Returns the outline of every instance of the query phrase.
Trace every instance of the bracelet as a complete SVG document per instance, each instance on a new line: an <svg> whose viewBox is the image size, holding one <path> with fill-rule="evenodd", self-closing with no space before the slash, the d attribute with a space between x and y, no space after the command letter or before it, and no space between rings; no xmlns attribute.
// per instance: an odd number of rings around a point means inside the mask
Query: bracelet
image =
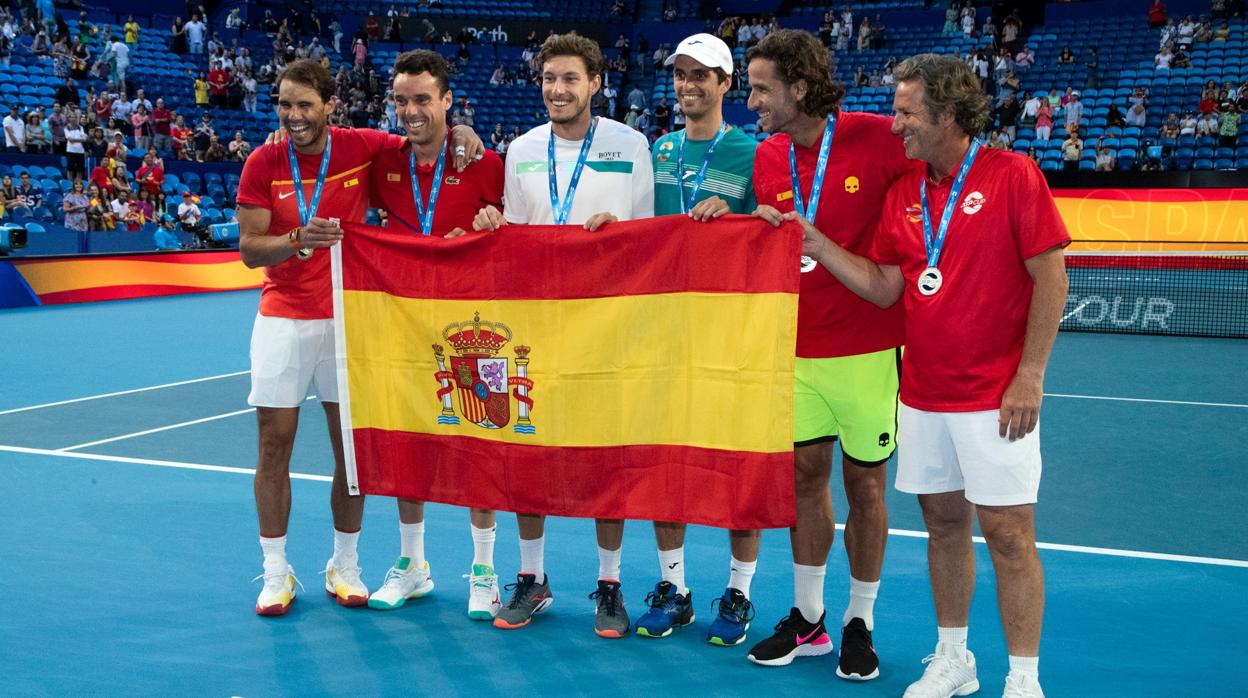
<svg viewBox="0 0 1248 698"><path fill-rule="evenodd" d="M288 233L288 242L293 251L297 252L303 247L300 243L300 228L296 227Z"/></svg>

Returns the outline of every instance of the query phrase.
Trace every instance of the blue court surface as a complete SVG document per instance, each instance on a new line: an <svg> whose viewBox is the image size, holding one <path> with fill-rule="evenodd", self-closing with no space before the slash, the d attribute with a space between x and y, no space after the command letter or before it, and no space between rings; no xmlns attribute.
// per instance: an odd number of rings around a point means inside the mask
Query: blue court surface
<svg viewBox="0 0 1248 698"><path fill-rule="evenodd" d="M328 478L332 463L321 409L307 403L293 461L293 510L287 553L307 588L286 618L263 619L253 614L260 560L250 474L255 460L256 420L246 405L248 340L258 294L241 292L0 312L0 474L6 514L0 552L9 586L0 603L0 693L7 695L597 695L799 695L900 696L936 642L920 516L913 497L889 493L892 528L876 617L875 643L882 660L880 679L854 685L834 677L835 654L773 669L753 666L744 655L788 611L793 588L787 531L766 531L752 596L759 613L746 644L733 648L710 647L702 640L729 571L725 533L691 529L686 552L698 621L667 639L600 640L592 632L596 552L590 522L552 519L547 532L547 567L557 601L527 628L509 633L466 619L467 569L472 555L466 510L430 505L426 546L438 590L394 612L339 608L323 592L322 568L331 551ZM1045 476L1037 512L1048 593L1040 673L1048 696L1246 696L1241 665L1248 595L1248 342L1228 340L1062 333L1050 366L1043 417ZM980 572L969 634L985 696L1000 695L1007 663L987 551L978 545ZM399 550L395 504L377 497L368 502L360 548L366 581L375 588ZM659 575L652 533L644 521L627 525L622 580L633 618ZM829 562L827 606L834 627L847 599L847 565L839 539ZM514 575L518 561L514 516L501 514L496 559L502 577ZM844 521L845 505L835 484L838 520Z"/></svg>

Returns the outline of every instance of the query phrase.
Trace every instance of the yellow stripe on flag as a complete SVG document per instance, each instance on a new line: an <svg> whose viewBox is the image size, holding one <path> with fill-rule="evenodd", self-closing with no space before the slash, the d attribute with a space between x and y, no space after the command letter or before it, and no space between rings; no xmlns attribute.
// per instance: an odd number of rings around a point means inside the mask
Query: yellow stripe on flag
<svg viewBox="0 0 1248 698"><path fill-rule="evenodd" d="M791 450L793 351L777 355L776 336L791 332L796 323L796 304L791 294L710 294L688 293L622 296L595 299L475 301L408 299L377 292L347 291L343 295L352 427L477 437L518 444L564 446L682 445L742 451L777 453ZM438 424L442 409L433 344L443 346L447 371L456 352L442 334L447 325L471 322L477 313L482 321L505 324L512 338L496 355L508 358L507 377L516 377L516 346L529 347L527 375L533 383L531 420L537 433L519 436L510 429L485 429L465 419L459 388L451 392L459 425ZM516 420L516 401L511 397L511 424ZM748 317L749 332L741 331Z"/></svg>

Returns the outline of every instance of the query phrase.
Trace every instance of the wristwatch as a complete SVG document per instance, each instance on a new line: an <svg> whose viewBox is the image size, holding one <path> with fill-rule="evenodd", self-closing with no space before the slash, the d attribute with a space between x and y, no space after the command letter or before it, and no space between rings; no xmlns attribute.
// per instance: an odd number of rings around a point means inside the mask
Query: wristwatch
<svg viewBox="0 0 1248 698"><path fill-rule="evenodd" d="M296 256L301 260L306 260L312 258L313 249L302 247L300 243L300 237L301 229L297 227L288 232L288 243L295 252Z"/></svg>

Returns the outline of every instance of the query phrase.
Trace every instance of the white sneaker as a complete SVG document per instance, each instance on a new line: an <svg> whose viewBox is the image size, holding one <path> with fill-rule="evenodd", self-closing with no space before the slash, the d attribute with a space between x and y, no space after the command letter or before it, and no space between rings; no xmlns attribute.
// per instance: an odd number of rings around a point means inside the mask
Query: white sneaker
<svg viewBox="0 0 1248 698"><path fill-rule="evenodd" d="M1006 678L1005 686L1002 698L1045 698L1037 677L1027 675L1009 673Z"/></svg>
<svg viewBox="0 0 1248 698"><path fill-rule="evenodd" d="M971 651L965 650L965 658L959 657L953 645L938 643L935 652L922 660L927 667L922 677L907 688L902 698L950 698L954 696L964 696L978 691L980 686L977 679L975 658Z"/></svg>
<svg viewBox="0 0 1248 698"><path fill-rule="evenodd" d="M501 607L499 592L498 577L491 566L474 564L471 575L463 575L470 580L470 593L468 605L468 617L475 620L492 620L497 614Z"/></svg>
<svg viewBox="0 0 1248 698"><path fill-rule="evenodd" d="M265 570L263 574L251 581L264 580L264 585L257 599L255 610L258 615L269 616L279 616L287 613L296 596L295 587L298 581L294 575L293 569L288 563L283 566Z"/></svg>
<svg viewBox="0 0 1248 698"><path fill-rule="evenodd" d="M361 570L357 565L338 563L342 566L335 566L335 561L332 557L325 566L326 582L325 587L327 594L334 597L340 605L351 607L366 605L370 594L361 579Z"/></svg>
<svg viewBox="0 0 1248 698"><path fill-rule="evenodd" d="M413 567L409 557L399 557L395 564L387 573L382 586L368 600L368 607L383 610L392 610L403 606L408 599L419 598L428 594L434 589L434 583L430 575L430 568L427 561L419 568Z"/></svg>

